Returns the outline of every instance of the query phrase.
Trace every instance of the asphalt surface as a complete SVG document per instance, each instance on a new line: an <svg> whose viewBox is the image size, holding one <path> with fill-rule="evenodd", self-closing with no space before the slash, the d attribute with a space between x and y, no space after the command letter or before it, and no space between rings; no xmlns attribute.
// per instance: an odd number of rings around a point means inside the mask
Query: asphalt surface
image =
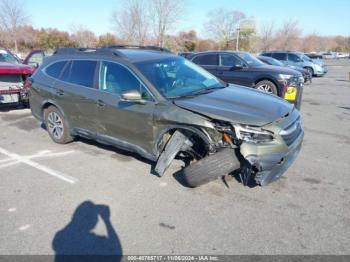
<svg viewBox="0 0 350 262"><path fill-rule="evenodd" d="M158 254L350 254L350 84L349 80L350 64L349 60L329 61L329 73L323 78L314 78L312 85L305 87L301 112L305 128L305 139L302 151L297 160L280 180L267 187L245 188L235 180L228 181L229 189L220 180L196 189L186 188L171 175L179 169L181 163L175 163L162 179L150 174L151 164L140 158L90 142L80 140L64 146L53 143L46 132L27 110L0 110L0 254L53 254L86 249L91 253ZM105 207L86 202L109 206L110 219Z"/></svg>

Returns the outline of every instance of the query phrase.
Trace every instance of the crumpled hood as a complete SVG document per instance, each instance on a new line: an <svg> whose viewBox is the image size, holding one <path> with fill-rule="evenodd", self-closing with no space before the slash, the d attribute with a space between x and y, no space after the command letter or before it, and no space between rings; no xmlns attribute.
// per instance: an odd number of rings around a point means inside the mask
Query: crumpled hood
<svg viewBox="0 0 350 262"><path fill-rule="evenodd" d="M27 65L21 64L20 64L2 63L4 62L0 63L0 74L19 74L28 75L33 73L34 70L35 69Z"/></svg>
<svg viewBox="0 0 350 262"><path fill-rule="evenodd" d="M272 122L284 116L292 111L295 106L278 97L260 92L250 88L235 85L231 85L228 87L217 90L207 94L199 95L193 98L186 98L174 100L175 104L180 107L206 116L212 119L230 122L233 123L244 124L256 126L263 126Z"/></svg>

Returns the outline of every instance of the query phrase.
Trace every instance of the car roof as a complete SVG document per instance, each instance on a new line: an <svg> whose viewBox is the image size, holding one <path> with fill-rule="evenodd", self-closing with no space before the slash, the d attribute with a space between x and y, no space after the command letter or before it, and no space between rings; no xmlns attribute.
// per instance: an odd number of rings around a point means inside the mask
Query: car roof
<svg viewBox="0 0 350 262"><path fill-rule="evenodd" d="M128 49L114 49L116 50L125 56L129 61L133 63L145 61L156 60L163 59L167 57L172 57L176 56L175 54L167 52L154 50L148 50Z"/></svg>
<svg viewBox="0 0 350 262"><path fill-rule="evenodd" d="M100 56L116 58L127 60L129 62L133 63L145 61L158 60L163 59L169 57L178 57L178 56L166 49L157 47L149 46L115 46L109 46L111 47L99 48L59 48L54 52L53 57L60 55L65 56L70 58L79 57L87 57L91 58Z"/></svg>

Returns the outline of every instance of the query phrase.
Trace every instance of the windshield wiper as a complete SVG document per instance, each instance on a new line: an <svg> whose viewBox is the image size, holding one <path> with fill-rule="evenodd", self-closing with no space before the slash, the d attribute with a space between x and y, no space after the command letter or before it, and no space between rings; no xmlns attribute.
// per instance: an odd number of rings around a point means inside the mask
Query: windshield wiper
<svg viewBox="0 0 350 262"><path fill-rule="evenodd" d="M211 87L195 91L187 94L177 96L167 97L170 99L187 98L192 98L198 95L206 94L211 92L215 90L222 89L228 86L228 85L226 86L221 86Z"/></svg>
<svg viewBox="0 0 350 262"><path fill-rule="evenodd" d="M212 91L225 88L227 86L217 86L215 87L210 87L196 91L189 93L192 95L197 95L206 94L212 92Z"/></svg>

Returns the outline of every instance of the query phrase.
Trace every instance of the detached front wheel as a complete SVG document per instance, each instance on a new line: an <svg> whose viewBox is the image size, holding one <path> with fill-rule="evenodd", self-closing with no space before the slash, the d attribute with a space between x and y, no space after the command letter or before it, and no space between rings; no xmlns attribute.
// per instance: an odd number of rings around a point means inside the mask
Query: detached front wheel
<svg viewBox="0 0 350 262"><path fill-rule="evenodd" d="M183 169L183 173L184 181L188 186L193 187L197 187L204 184L208 183L218 178L226 175L240 168L240 163L235 154L235 150L230 148L226 148L214 154L197 161Z"/></svg>
<svg viewBox="0 0 350 262"><path fill-rule="evenodd" d="M45 124L48 132L52 140L57 143L61 144L65 144L70 142L74 139L73 138L70 134L69 130L68 125L62 114L56 107L52 106L50 106L50 107L46 109L44 114Z"/></svg>

